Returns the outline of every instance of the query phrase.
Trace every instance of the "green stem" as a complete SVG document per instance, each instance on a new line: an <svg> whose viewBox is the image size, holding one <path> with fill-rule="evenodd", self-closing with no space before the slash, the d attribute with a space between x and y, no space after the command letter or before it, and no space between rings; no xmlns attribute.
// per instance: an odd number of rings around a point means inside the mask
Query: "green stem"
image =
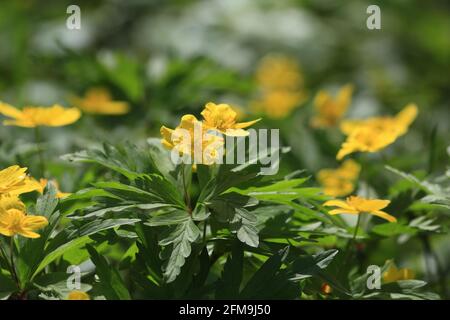
<svg viewBox="0 0 450 320"><path fill-rule="evenodd" d="M354 232L352 237L348 242L345 251L344 265L343 263L344 268L341 268L342 271L348 263L350 258L351 258L352 247L356 239L356 237L359 227L362 213L359 213L357 219Z"/></svg>
<svg viewBox="0 0 450 320"><path fill-rule="evenodd" d="M191 203L190 195L189 193L189 189L186 183L185 172L185 166L183 163L181 170L182 168L182 179L184 194L185 203L186 203L189 213L192 214Z"/></svg>
<svg viewBox="0 0 450 320"><path fill-rule="evenodd" d="M41 171L40 173L42 178L45 178L45 174L46 170L43 152L41 144L41 137L39 127L35 127L34 133L35 135L35 143L37 148L39 160L40 170Z"/></svg>
<svg viewBox="0 0 450 320"><path fill-rule="evenodd" d="M19 290L20 290L20 282L18 277L16 271L14 260L14 246L15 248L14 241L14 236L11 236L10 241L10 262L11 272L14 279L16 283Z"/></svg>
<svg viewBox="0 0 450 320"><path fill-rule="evenodd" d="M205 246L206 242L206 235L207 223L205 219L203 229L203 243Z"/></svg>

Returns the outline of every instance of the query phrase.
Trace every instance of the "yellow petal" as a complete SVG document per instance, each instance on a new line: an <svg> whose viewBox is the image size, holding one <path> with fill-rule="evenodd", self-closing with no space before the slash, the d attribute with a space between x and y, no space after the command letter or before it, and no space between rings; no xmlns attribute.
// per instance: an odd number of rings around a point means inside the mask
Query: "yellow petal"
<svg viewBox="0 0 450 320"><path fill-rule="evenodd" d="M46 217L42 216L34 216L30 215L32 216L27 216L23 218L23 223L22 221L23 228L34 230L40 229L48 225L48 221Z"/></svg>
<svg viewBox="0 0 450 320"><path fill-rule="evenodd" d="M383 211L371 211L370 214L377 216L386 220L390 222L397 222L397 219L393 216Z"/></svg>
<svg viewBox="0 0 450 320"><path fill-rule="evenodd" d="M368 212L372 211L377 211L386 207L390 204L390 201L388 200L372 199L365 199L362 203L358 205L358 209L361 209L359 210Z"/></svg>
<svg viewBox="0 0 450 320"><path fill-rule="evenodd" d="M30 230L21 229L18 233L19 234L24 237L34 239L40 238L40 234L37 233Z"/></svg>
<svg viewBox="0 0 450 320"><path fill-rule="evenodd" d="M339 200L329 200L327 201L322 205L327 206L331 206L344 207L348 207L348 205L345 201Z"/></svg>
<svg viewBox="0 0 450 320"><path fill-rule="evenodd" d="M251 121L239 123L236 124L235 127L237 129L245 128L251 126L256 123L260 121L262 119L260 118L252 121Z"/></svg>
<svg viewBox="0 0 450 320"><path fill-rule="evenodd" d="M71 124L75 122L81 117L81 113L79 109L77 108L73 108L65 109L62 107L58 105L54 105L51 109L51 110L55 110L55 118L54 118L50 121L49 121L48 125L54 127L63 126Z"/></svg>
<svg viewBox="0 0 450 320"><path fill-rule="evenodd" d="M228 136L241 137L250 135L249 134L249 132L245 130L241 129L228 129L222 133Z"/></svg>
<svg viewBox="0 0 450 320"><path fill-rule="evenodd" d="M2 226L0 226L0 234L4 235L5 236L11 237L11 236L15 235L11 230Z"/></svg>
<svg viewBox="0 0 450 320"><path fill-rule="evenodd" d="M349 84L347 84L341 88L337 96L336 101L339 108L339 112L342 116L346 111L348 107L351 102L353 90L354 89L353 85Z"/></svg>
<svg viewBox="0 0 450 320"><path fill-rule="evenodd" d="M17 119L22 117L22 112L18 109L8 104L0 102L0 113L8 117L14 118Z"/></svg>
<svg viewBox="0 0 450 320"><path fill-rule="evenodd" d="M75 291L71 291L68 295L68 300L90 300L90 296L86 293L82 291L74 290Z"/></svg>
<svg viewBox="0 0 450 320"><path fill-rule="evenodd" d="M359 212L352 209L332 209L334 210L330 210L328 213L332 215L343 214L359 214Z"/></svg>

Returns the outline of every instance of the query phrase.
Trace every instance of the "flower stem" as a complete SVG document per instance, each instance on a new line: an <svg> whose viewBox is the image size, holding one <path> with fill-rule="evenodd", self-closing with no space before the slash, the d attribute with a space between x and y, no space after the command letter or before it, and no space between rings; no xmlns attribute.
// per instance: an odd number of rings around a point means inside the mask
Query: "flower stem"
<svg viewBox="0 0 450 320"><path fill-rule="evenodd" d="M18 288L20 291L20 282L18 277L16 271L14 260L14 249L15 245L14 240L14 236L11 236L10 241L10 262L11 272L15 282L16 282Z"/></svg>
<svg viewBox="0 0 450 320"><path fill-rule="evenodd" d="M205 246L206 243L206 239L207 223L205 219L203 229L203 239L202 241Z"/></svg>
<svg viewBox="0 0 450 320"><path fill-rule="evenodd" d="M41 144L41 138L40 131L39 127L36 126L34 131L35 139L35 143L37 148L39 160L40 170L41 171L40 173L42 178L45 178L45 174L46 170L43 152Z"/></svg>
<svg viewBox="0 0 450 320"><path fill-rule="evenodd" d="M190 214L192 214L191 203L190 195L188 186L186 183L185 171L185 166L183 163L181 170L182 168L182 180L184 193L184 197L186 205Z"/></svg>
<svg viewBox="0 0 450 320"><path fill-rule="evenodd" d="M361 219L361 217L362 213L359 213L357 219L354 232L352 237L348 242L345 251L345 256L343 265L344 267L349 264L348 263L352 255L351 256L352 251L352 247L356 240L356 235L357 235ZM345 268L341 268L342 271Z"/></svg>

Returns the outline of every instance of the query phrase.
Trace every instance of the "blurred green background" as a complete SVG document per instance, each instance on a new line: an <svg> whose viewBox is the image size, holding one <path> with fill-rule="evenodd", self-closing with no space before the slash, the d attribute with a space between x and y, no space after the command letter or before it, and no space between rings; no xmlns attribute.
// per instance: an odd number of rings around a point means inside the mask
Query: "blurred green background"
<svg viewBox="0 0 450 320"><path fill-rule="evenodd" d="M159 137L160 125L176 126L182 114L191 113L198 115L208 101L229 103L238 106L249 120L255 117L250 107L258 89L254 76L260 60L268 54L282 54L297 61L302 71L307 99L287 116L279 119L264 117L258 126L279 128L284 144L292 147L292 151L283 158L281 172L286 173L299 169L307 169L312 176L321 168L338 166L335 156L344 137L337 129L315 130L308 125L313 111L312 100L319 89L335 90L348 82L356 86L352 103L346 116L350 118L362 118L374 115L394 115L411 101L419 105L419 115L407 134L383 152L388 164L408 172L422 171L430 176L442 174L448 164L448 151L450 132L450 1L340 1L322 0L310 1L220 0L200 1L176 0L44 1L22 0L0 2L0 100L16 106L61 104L69 107L68 97L73 94L82 95L87 89L97 86L107 87L116 99L131 102L131 113L119 117L86 115L73 126L43 130L51 173L58 178L63 190L76 191L90 180L69 164L59 159L59 155L97 145L103 141L144 143L148 137ZM32 131L22 128L0 126L0 168L17 163L30 168L31 173L37 171L37 158ZM380 156L376 154L360 157L363 164L367 162L365 180L379 197L386 197L396 178L391 177L379 166L369 164L380 160ZM414 258L415 242L400 253L387 243L380 258L375 252L372 261L381 264L386 256L410 257L409 265L420 271L424 264ZM381 30L369 30L366 26L366 9L372 3L381 7ZM66 26L67 8L71 3L81 7L81 30L69 30ZM445 272L449 272L450 248L446 237L436 238L435 245Z"/></svg>

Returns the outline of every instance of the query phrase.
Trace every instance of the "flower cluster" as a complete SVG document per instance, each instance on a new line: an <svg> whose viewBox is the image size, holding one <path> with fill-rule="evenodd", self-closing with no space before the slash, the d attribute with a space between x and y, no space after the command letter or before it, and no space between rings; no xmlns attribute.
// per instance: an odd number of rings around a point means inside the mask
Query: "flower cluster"
<svg viewBox="0 0 450 320"><path fill-rule="evenodd" d="M163 138L162 141L163 146L170 150L174 149L181 155L194 156L194 162L209 165L213 164L221 156L220 151L223 149L224 139L216 133L232 136L245 136L249 133L244 129L256 123L259 119L253 121L237 123L237 113L227 104L216 104L211 102L206 104L204 110L200 113L203 117L203 121L198 120L194 115L185 115L181 118L181 122L175 129L171 129L164 126L161 127L160 131ZM196 154L197 146L199 144L200 155Z"/></svg>
<svg viewBox="0 0 450 320"><path fill-rule="evenodd" d="M0 171L0 234L7 236L12 237L18 234L29 238L37 238L41 236L34 231L45 227L48 223L47 218L42 216L27 215L25 204L17 197L21 194L37 190L41 187L37 182L26 175L26 168L21 168L18 166L13 166Z"/></svg>

